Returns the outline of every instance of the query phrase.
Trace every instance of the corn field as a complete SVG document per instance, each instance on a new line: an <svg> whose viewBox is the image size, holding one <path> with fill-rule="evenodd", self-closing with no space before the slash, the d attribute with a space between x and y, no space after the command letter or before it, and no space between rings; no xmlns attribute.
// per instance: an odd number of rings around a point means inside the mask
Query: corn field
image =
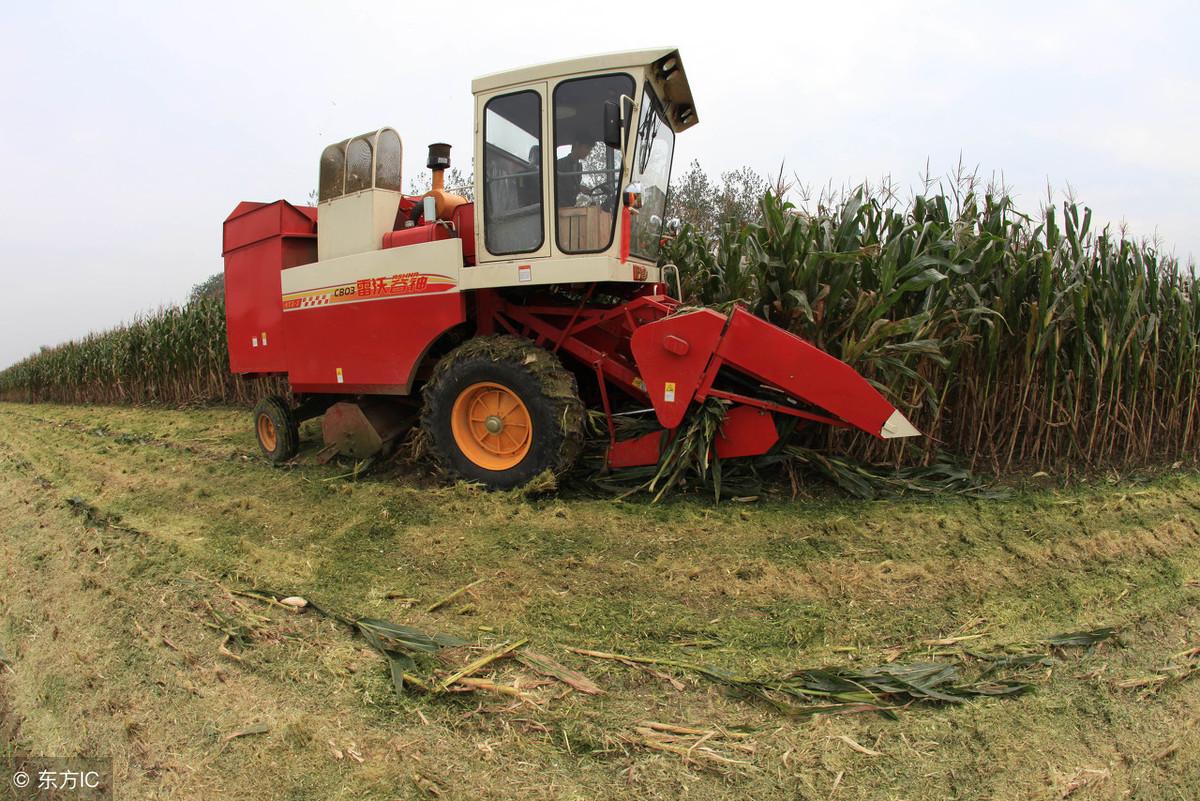
<svg viewBox="0 0 1200 801"><path fill-rule="evenodd" d="M999 474L1015 469L1052 468L1068 471L1195 460L1198 442L1197 396L1200 323L1193 271L1174 258L1161 258L1154 247L1105 229L1093 232L1090 210L1072 202L1046 208L1038 221L1016 210L1007 195L979 194L960 182L956 191L917 197L904 207L862 187L807 211L767 193L759 222L723 226L718 237L708 240L686 227L671 245L669 259L680 265L688 301L721 307L737 302L848 362L877 385L927 437L884 444L828 428L807 433L813 445L866 460L900 465L930 463L940 451L967 458L972 469Z"/></svg>
<svg viewBox="0 0 1200 801"><path fill-rule="evenodd" d="M1040 468L1073 471L1195 460L1200 435L1197 408L1200 319L1191 267L1107 228L1093 232L1090 211L1074 202L1044 209L1039 220L1020 213L1004 193L976 193L970 184L957 183L950 192L927 193L904 205L864 187L804 209L767 192L754 222L724 224L711 239L688 226L668 246L666 258L680 266L687 301L721 308L738 303L852 364L902 410L927 437L888 444L829 428L803 429L792 442L871 463L916 467L946 456L962 457L974 470L993 473ZM229 373L222 299L208 297L152 314L123 327L38 353L0 373L0 399L66 402L198 404L251 402L262 394L286 389L282 382L242 380Z"/></svg>
<svg viewBox="0 0 1200 801"><path fill-rule="evenodd" d="M181 307L167 307L112 330L52 348L48 348L0 372L0 400L41 401L68 403L153 403L177 405L216 403L251 403L265 392L282 390L282 382L249 380L232 375L229 370L223 298L204 297Z"/></svg>

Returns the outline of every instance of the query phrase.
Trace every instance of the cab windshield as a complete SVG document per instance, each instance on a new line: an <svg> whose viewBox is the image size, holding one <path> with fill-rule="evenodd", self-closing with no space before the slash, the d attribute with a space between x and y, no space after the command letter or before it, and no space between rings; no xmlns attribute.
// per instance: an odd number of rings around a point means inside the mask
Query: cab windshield
<svg viewBox="0 0 1200 801"><path fill-rule="evenodd" d="M643 206L632 219L630 250L633 255L657 262L667 199L674 144L674 132L665 118L662 106L648 82L644 89L640 119L635 134L634 155L631 182L641 183L643 191Z"/></svg>

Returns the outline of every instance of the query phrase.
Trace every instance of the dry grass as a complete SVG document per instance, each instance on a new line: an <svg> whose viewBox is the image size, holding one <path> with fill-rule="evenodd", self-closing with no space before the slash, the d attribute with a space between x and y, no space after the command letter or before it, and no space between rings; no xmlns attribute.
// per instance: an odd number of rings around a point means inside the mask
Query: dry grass
<svg viewBox="0 0 1200 801"><path fill-rule="evenodd" d="M14 665L0 689L20 727L16 742L44 753L113 753L125 796L196 799L595 798L1191 798L1200 786L1200 683L1178 673L1200 641L1200 478L1186 472L1146 484L1021 493L997 502L946 498L870 503L815 499L803 504L621 503L580 495L544 499L442 487L413 474L361 482L327 481L339 468L312 464L310 441L297 467L281 470L259 463L243 412L0 405L0 566L0 647ZM1119 642L1060 656L1034 677L1035 692L1017 699L901 710L898 721L860 714L795 721L669 666L647 671L571 654L570 647L710 664L758 677L822 665L854 668L939 657L1108 624L1120 626ZM478 645L428 666L443 677L501 645L529 638L531 648L604 690L588 695L514 658L495 659L469 678L489 683L469 693L395 695L386 661L338 623L230 592L268 586L339 610L460 636ZM433 610L429 608L477 579L484 579Z"/></svg>

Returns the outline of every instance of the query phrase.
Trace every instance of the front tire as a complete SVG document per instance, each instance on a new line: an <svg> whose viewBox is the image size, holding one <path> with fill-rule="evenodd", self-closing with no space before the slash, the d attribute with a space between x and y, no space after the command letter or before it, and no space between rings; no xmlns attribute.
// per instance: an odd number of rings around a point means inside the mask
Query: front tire
<svg viewBox="0 0 1200 801"><path fill-rule="evenodd" d="M289 405L279 396L270 396L261 400L256 406L253 413L256 437L261 451L271 462L277 464L288 461L297 454L299 447L298 422Z"/></svg>
<svg viewBox="0 0 1200 801"><path fill-rule="evenodd" d="M509 336L491 336L470 340L442 358L424 389L422 427L436 462L449 475L483 484L492 489L509 489L523 485L546 470L561 476L573 466L583 445L584 411L574 377L553 354L523 339Z"/></svg>

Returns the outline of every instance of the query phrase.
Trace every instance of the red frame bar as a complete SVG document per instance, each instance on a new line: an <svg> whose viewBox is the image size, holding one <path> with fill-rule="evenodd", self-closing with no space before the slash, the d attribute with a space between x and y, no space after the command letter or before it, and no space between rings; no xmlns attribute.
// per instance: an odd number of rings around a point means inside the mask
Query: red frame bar
<svg viewBox="0 0 1200 801"><path fill-rule="evenodd" d="M486 291L477 292L478 333L486 335L502 331L535 340L539 344L553 343L552 352L564 351L595 372L607 425L611 449L617 442L608 382L641 401L650 400L631 355L607 352L582 340L579 335L596 328L602 329L619 342L626 342L640 326L666 317L678 308L679 302L663 295L641 295L612 307L597 307L587 305L595 293L593 284L576 306L518 305L510 303L497 293ZM851 427L850 423L840 419L737 393L711 388L725 361L717 350L705 368L692 399L702 401L709 397L719 398L740 405L838 427Z"/></svg>
<svg viewBox="0 0 1200 801"><path fill-rule="evenodd" d="M789 407L783 405L730 392L709 389L708 396L732 401L736 403L763 409L826 424L837 427L850 427L851 424L836 418L821 415Z"/></svg>

